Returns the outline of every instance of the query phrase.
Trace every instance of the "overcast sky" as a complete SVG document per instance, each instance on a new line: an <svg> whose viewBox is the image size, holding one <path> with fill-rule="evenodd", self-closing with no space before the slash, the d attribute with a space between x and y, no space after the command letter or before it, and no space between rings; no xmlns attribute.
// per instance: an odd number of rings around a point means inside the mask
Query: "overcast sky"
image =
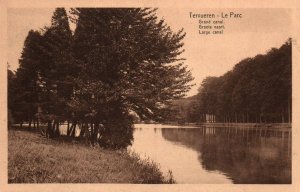
<svg viewBox="0 0 300 192"><path fill-rule="evenodd" d="M232 69L235 64L246 57L253 57L258 54L264 54L273 47L279 48L291 35L291 17L288 9L199 9L195 10L189 9L172 9L164 8L158 10L157 14L159 18L163 17L168 25L175 31L183 28L187 34L184 40L184 47L185 51L182 56L187 59L185 62L190 68L195 79L193 83L197 83L188 94L190 96L196 94L202 80L208 76L219 76ZM8 14L8 61L11 69L15 71L18 67L18 62L28 31L32 29L37 30L46 26L50 26L51 18L54 9L45 8L41 9L17 8L19 9L9 9ZM224 35L200 35L198 28L198 19L190 18L190 12L202 14L209 13L219 14L233 12L242 14L242 18L237 19L233 18L229 19L224 19L225 25ZM74 24L70 27L74 29Z"/></svg>

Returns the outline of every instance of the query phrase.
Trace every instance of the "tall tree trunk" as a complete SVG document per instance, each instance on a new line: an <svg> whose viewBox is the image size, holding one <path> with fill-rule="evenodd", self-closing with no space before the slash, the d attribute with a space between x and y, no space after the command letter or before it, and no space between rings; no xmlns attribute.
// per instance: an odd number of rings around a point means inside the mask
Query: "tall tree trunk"
<svg viewBox="0 0 300 192"><path fill-rule="evenodd" d="M68 120L67 122L67 136L69 136L70 132L70 125Z"/></svg>
<svg viewBox="0 0 300 192"><path fill-rule="evenodd" d="M235 112L235 123L239 122L238 121L237 114Z"/></svg>
<svg viewBox="0 0 300 192"><path fill-rule="evenodd" d="M288 122L290 125L291 121L291 114L290 110L291 112L290 107L290 101L288 101L288 106L287 110L288 114Z"/></svg>
<svg viewBox="0 0 300 192"><path fill-rule="evenodd" d="M281 115L281 120L283 124L285 122L284 115L284 110L282 108Z"/></svg>
<svg viewBox="0 0 300 192"><path fill-rule="evenodd" d="M52 137L53 133L52 135L52 125L51 121L48 121L47 124L46 136L47 138Z"/></svg>
<svg viewBox="0 0 300 192"><path fill-rule="evenodd" d="M39 129L39 119L38 117L36 123L37 129Z"/></svg>
<svg viewBox="0 0 300 192"><path fill-rule="evenodd" d="M259 116L260 120L259 118L261 124L262 122L262 116L260 112L260 118Z"/></svg>
<svg viewBox="0 0 300 192"><path fill-rule="evenodd" d="M240 123L244 123L244 112L242 112L240 116Z"/></svg>
<svg viewBox="0 0 300 192"><path fill-rule="evenodd" d="M94 124L92 123L90 123L91 131L91 135L95 134L94 133Z"/></svg>
<svg viewBox="0 0 300 192"><path fill-rule="evenodd" d="M55 129L55 136L58 137L60 136L59 123L59 121L55 121L54 123Z"/></svg>
<svg viewBox="0 0 300 192"><path fill-rule="evenodd" d="M77 122L76 121L72 123L70 135L71 137L75 138L76 128Z"/></svg>
<svg viewBox="0 0 300 192"><path fill-rule="evenodd" d="M81 123L80 128L80 132L79 137L82 138L84 137L85 133L85 128L83 123Z"/></svg>
<svg viewBox="0 0 300 192"><path fill-rule="evenodd" d="M93 146L96 142L97 138L98 128L99 124L95 123L93 123L95 124L91 123L92 131L91 138L91 142Z"/></svg>
<svg viewBox="0 0 300 192"><path fill-rule="evenodd" d="M97 142L97 139L99 131L99 123L98 121L95 125L94 139L95 142Z"/></svg>
<svg viewBox="0 0 300 192"><path fill-rule="evenodd" d="M88 139L90 139L90 134L91 136L89 129L89 124L87 123L85 123L85 130L87 138Z"/></svg>
<svg viewBox="0 0 300 192"><path fill-rule="evenodd" d="M53 121L53 123L51 125L53 136L55 136L56 132L56 121Z"/></svg>

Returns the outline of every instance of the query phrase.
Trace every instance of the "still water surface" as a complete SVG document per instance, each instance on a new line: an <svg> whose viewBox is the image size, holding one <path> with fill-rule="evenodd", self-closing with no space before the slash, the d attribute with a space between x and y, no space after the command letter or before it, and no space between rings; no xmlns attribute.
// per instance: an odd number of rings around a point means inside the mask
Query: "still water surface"
<svg viewBox="0 0 300 192"><path fill-rule="evenodd" d="M291 183L291 129L234 128L188 128L159 125L147 125L139 124L135 125L134 136L134 141L130 149L136 152L143 158L150 158L159 165L165 175L170 169L177 183L201 183L205 184L228 183L268 183L272 184L283 183Z"/></svg>

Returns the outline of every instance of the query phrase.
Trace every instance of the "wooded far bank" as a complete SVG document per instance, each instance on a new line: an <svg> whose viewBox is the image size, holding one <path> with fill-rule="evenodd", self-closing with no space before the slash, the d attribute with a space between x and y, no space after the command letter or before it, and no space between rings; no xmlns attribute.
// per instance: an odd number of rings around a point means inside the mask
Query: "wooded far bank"
<svg viewBox="0 0 300 192"><path fill-rule="evenodd" d="M175 101L170 108L171 112L168 116L168 121L181 123L192 122L196 122L200 123L207 122L234 123L291 123L292 119L292 63L292 40L290 39L279 48L273 48L263 55L260 54L252 58L246 58L236 64L232 70L219 77L208 77L203 80L197 95L187 98Z"/></svg>

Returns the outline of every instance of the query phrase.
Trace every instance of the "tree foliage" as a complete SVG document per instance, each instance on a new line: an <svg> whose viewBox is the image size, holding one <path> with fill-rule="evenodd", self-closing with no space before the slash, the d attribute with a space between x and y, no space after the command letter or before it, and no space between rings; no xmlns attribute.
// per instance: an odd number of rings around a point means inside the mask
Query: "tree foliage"
<svg viewBox="0 0 300 192"><path fill-rule="evenodd" d="M32 118L37 112L37 105L38 95L37 84L38 76L37 74L38 68L42 61L40 44L42 41L42 36L40 32L31 30L25 40L24 44L24 48L21 54L21 57L19 61L20 65L16 73L14 78L12 78L14 74L10 70L9 77L8 92L13 96L9 96L9 109L11 109L13 115L16 122L28 121L30 125Z"/></svg>
<svg viewBox="0 0 300 192"><path fill-rule="evenodd" d="M198 115L198 121L200 121L201 114L213 114L218 122L291 122L291 52L291 38L278 49L273 48L264 55L258 55L253 58L247 58L236 64L232 70L219 77L208 77L204 79L199 89L197 106L197 110L194 111L192 115Z"/></svg>
<svg viewBox="0 0 300 192"><path fill-rule="evenodd" d="M133 121L130 113L138 114L143 119L162 119L161 112L172 100L183 97L192 85L189 82L193 79L190 72L184 64L184 59L179 57L183 50L183 39L185 35L183 29L174 33L167 25L164 20L157 20L156 9L142 8L75 8L71 10L72 16L71 20L77 24L73 36L70 29L66 12L64 8L57 8L53 14L51 26L44 29L43 33L35 32L30 32L25 43L21 63L16 75L17 79L28 78L20 81L20 86L28 91L28 94L34 94L34 101L28 101L33 111L29 115L31 119L36 116L48 124L48 130L52 130L52 136L59 134L59 122L68 121L72 124L68 129L68 135L75 136L75 127L80 126L80 137L89 138L92 143L98 142L105 146L118 148L123 147L131 143ZM34 91L29 89L27 84L32 84ZM21 104L24 110L29 110L26 106ZM26 75L18 75L26 72ZM38 39L31 42L33 38ZM40 107L41 111L36 110Z"/></svg>

